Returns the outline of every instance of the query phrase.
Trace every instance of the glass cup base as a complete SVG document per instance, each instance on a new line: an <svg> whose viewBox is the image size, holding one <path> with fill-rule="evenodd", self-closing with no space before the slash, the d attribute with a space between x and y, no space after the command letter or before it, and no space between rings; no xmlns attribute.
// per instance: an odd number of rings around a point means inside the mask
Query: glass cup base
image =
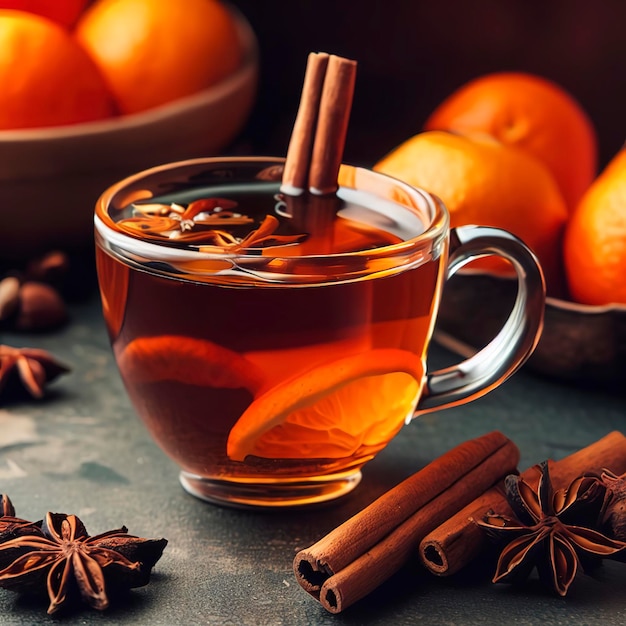
<svg viewBox="0 0 626 626"><path fill-rule="evenodd" d="M193 496L214 504L233 507L277 507L294 507L324 502L338 498L352 491L361 482L362 472L358 470L352 474L291 482L266 482L262 483L209 479L183 471L179 473L179 479L184 489Z"/></svg>

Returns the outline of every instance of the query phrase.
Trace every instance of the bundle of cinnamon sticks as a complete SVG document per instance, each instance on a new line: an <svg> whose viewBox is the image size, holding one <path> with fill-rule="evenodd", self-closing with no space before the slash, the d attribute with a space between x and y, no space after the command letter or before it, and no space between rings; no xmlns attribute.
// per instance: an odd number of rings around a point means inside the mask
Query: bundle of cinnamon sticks
<svg viewBox="0 0 626 626"><path fill-rule="evenodd" d="M297 553L293 565L297 582L331 613L339 613L372 591L409 561L419 556L424 566L433 574L447 575L457 572L481 553L487 540L473 520L480 519L491 509L507 515L512 514L501 487L503 477L516 471L520 453L514 443L497 431L459 445L392 489L310 547ZM598 472L607 466L617 473L626 473L626 437L617 431L561 460L549 464L554 489L566 488L573 479L587 472ZM534 466L521 474L530 485L538 479Z"/></svg>
<svg viewBox="0 0 626 626"><path fill-rule="evenodd" d="M299 552L294 561L294 570L298 582L330 612L338 613L370 592L406 563L417 550L421 539L429 532L506 476L515 471L519 460L519 452L516 446L502 434L496 431L487 435L461 444L398 485L308 549Z"/></svg>
<svg viewBox="0 0 626 626"><path fill-rule="evenodd" d="M288 148L282 179L281 191L290 196L297 196L309 192L316 195L333 194L337 189L337 179L345 144L356 79L356 61L325 53L311 53L308 58L300 102Z"/></svg>

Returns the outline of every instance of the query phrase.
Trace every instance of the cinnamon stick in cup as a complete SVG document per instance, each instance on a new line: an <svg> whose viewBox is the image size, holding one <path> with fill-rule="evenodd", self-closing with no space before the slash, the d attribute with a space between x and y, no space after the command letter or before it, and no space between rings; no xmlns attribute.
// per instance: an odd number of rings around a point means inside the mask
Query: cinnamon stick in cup
<svg viewBox="0 0 626 626"><path fill-rule="evenodd" d="M436 528L424 538L419 547L420 558L427 569L436 575L445 576L456 573L477 556L488 542L482 530L473 521L481 518L491 509L508 516L513 514L506 500L502 486L492 488ZM576 478L584 473L608 468L619 474L626 471L626 437L616 430L594 443L558 461L549 463L551 480L556 489L565 488ZM538 475L533 467L522 473L523 478L532 484L537 482Z"/></svg>
<svg viewBox="0 0 626 626"><path fill-rule="evenodd" d="M287 152L282 179L281 191L287 195L296 196L304 193L308 186L309 169L323 86L327 68L329 55L325 53L310 53L308 57L301 97Z"/></svg>
<svg viewBox="0 0 626 626"><path fill-rule="evenodd" d="M294 560L294 573L300 585L332 613L338 613L366 595L394 573L411 557L422 539L428 532L507 475L515 471L519 458L519 452L516 446L500 432L496 431L457 446L392 489L309 548L299 551Z"/></svg>
<svg viewBox="0 0 626 626"><path fill-rule="evenodd" d="M308 58L300 103L289 144L282 179L281 191L290 196L298 196L308 191L316 195L334 194L337 189L337 178L343 155L356 77L356 61L322 53L311 53Z"/></svg>
<svg viewBox="0 0 626 626"><path fill-rule="evenodd" d="M328 65L322 93L315 137L312 152L308 183L310 192L316 195L334 194L338 189L337 181L346 139L356 77L356 62L331 54L328 61Z"/></svg>
<svg viewBox="0 0 626 626"><path fill-rule="evenodd" d="M310 239L315 239L318 253L332 252L333 246L333 226L336 214L341 204L336 195L339 169L342 161L356 77L356 61L325 53L309 53L300 101L287 152L280 189L285 203L285 212L291 216L295 229L308 233Z"/></svg>

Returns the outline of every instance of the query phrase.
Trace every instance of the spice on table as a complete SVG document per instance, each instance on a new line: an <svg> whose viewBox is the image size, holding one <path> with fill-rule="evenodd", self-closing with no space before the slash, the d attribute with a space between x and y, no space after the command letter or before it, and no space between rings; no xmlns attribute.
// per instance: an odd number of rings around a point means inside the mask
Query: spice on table
<svg viewBox="0 0 626 626"><path fill-rule="evenodd" d="M56 289L46 283L33 281L22 282L19 292L19 303L14 316L13 326L16 330L25 331L53 330L61 326L67 321L68 315L65 303Z"/></svg>
<svg viewBox="0 0 626 626"><path fill-rule="evenodd" d="M17 348L5 345L0 345L0 404L4 396L15 390L17 384L35 398L41 398L44 393L44 386L69 370L67 366L60 362L52 355L45 350L33 348Z"/></svg>
<svg viewBox="0 0 626 626"><path fill-rule="evenodd" d="M68 319L68 311L62 291L68 275L69 261L68 255L60 251L53 251L45 255L31 260L25 268L16 268L9 271L0 281L0 322L3 326L19 331L50 331L62 326Z"/></svg>
<svg viewBox="0 0 626 626"><path fill-rule="evenodd" d="M50 601L47 613L51 614L78 598L97 610L104 610L109 604L111 592L143 586L149 582L151 570L160 557L167 543L166 539L145 539L129 535L125 527L90 537L78 516L49 512L41 522L31 523L21 520L30 525L21 528L17 536L0 541L0 587L18 592L46 590Z"/></svg>
<svg viewBox="0 0 626 626"><path fill-rule="evenodd" d="M0 322L9 319L17 311L19 304L20 280L14 276L8 276L0 280Z"/></svg>
<svg viewBox="0 0 626 626"><path fill-rule="evenodd" d="M309 548L299 552L294 559L294 573L300 585L332 613L338 613L366 595L394 573L411 558L423 536L459 509L507 475L515 471L520 456L516 446L502 434L496 431L457 446L392 489Z"/></svg>
<svg viewBox="0 0 626 626"><path fill-rule="evenodd" d="M601 483L588 476L576 478L567 489L554 491L549 474L548 462L544 462L538 468L541 476L536 490L520 476L509 476L505 481L507 499L516 517L495 513L488 513L484 519L475 521L492 539L506 542L499 558L493 582L522 582L536 566L541 582L552 588L561 596L565 596L577 573L579 564L586 572L603 558L615 557L626 550L626 543L608 537L586 524L596 521L604 493Z"/></svg>
<svg viewBox="0 0 626 626"><path fill-rule="evenodd" d="M601 514L601 522L602 526L610 536L622 541L626 541L626 473L618 475L607 469L605 469L601 472L600 479L606 489L606 493Z"/></svg>
<svg viewBox="0 0 626 626"><path fill-rule="evenodd" d="M443 576L451 575L459 571L482 553L488 543L486 536L473 520L481 519L490 509L509 515L514 514L506 500L503 485L498 485L479 497L432 531L422 541L419 548L421 561L431 573ZM626 438L622 433L615 431L593 443L556 462L549 461L551 479L554 486L560 489L564 488L581 474L594 471L599 474L604 467L609 467L618 472L626 472ZM530 468L522 473L522 477L532 484L536 483L537 475L534 469Z"/></svg>
<svg viewBox="0 0 626 626"><path fill-rule="evenodd" d="M52 250L41 256L31 259L28 263L25 270L25 275L26 279L49 284L59 289L68 274L70 267L70 262L68 256L65 252L58 250Z"/></svg>
<svg viewBox="0 0 626 626"><path fill-rule="evenodd" d="M5 494L0 494L0 517L5 518L3 517L14 516L15 514L15 510L13 505L9 497Z"/></svg>
<svg viewBox="0 0 626 626"><path fill-rule="evenodd" d="M22 534L27 534L31 531L31 527L35 526L34 523L15 517L15 510L9 497L5 494L0 494L0 543L13 538Z"/></svg>

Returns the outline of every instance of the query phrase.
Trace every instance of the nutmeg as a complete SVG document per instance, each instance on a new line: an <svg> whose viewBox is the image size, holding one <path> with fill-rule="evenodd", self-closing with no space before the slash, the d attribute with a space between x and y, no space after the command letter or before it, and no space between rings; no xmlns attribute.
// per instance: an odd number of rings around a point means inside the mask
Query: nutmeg
<svg viewBox="0 0 626 626"><path fill-rule="evenodd" d="M18 308L20 298L19 294L20 290L20 282L18 278L13 276L10 276L0 280L0 321L3 321L9 318Z"/></svg>
<svg viewBox="0 0 626 626"><path fill-rule="evenodd" d="M29 281L22 284L19 293L19 305L14 325L17 330L27 331L48 330L58 327L66 321L68 316L66 306L58 291L47 284L34 281Z"/></svg>
<svg viewBox="0 0 626 626"><path fill-rule="evenodd" d="M69 271L69 260L68 255L64 252L55 250L32 260L27 265L25 273L26 279L30 281L43 282L57 287L62 281Z"/></svg>

